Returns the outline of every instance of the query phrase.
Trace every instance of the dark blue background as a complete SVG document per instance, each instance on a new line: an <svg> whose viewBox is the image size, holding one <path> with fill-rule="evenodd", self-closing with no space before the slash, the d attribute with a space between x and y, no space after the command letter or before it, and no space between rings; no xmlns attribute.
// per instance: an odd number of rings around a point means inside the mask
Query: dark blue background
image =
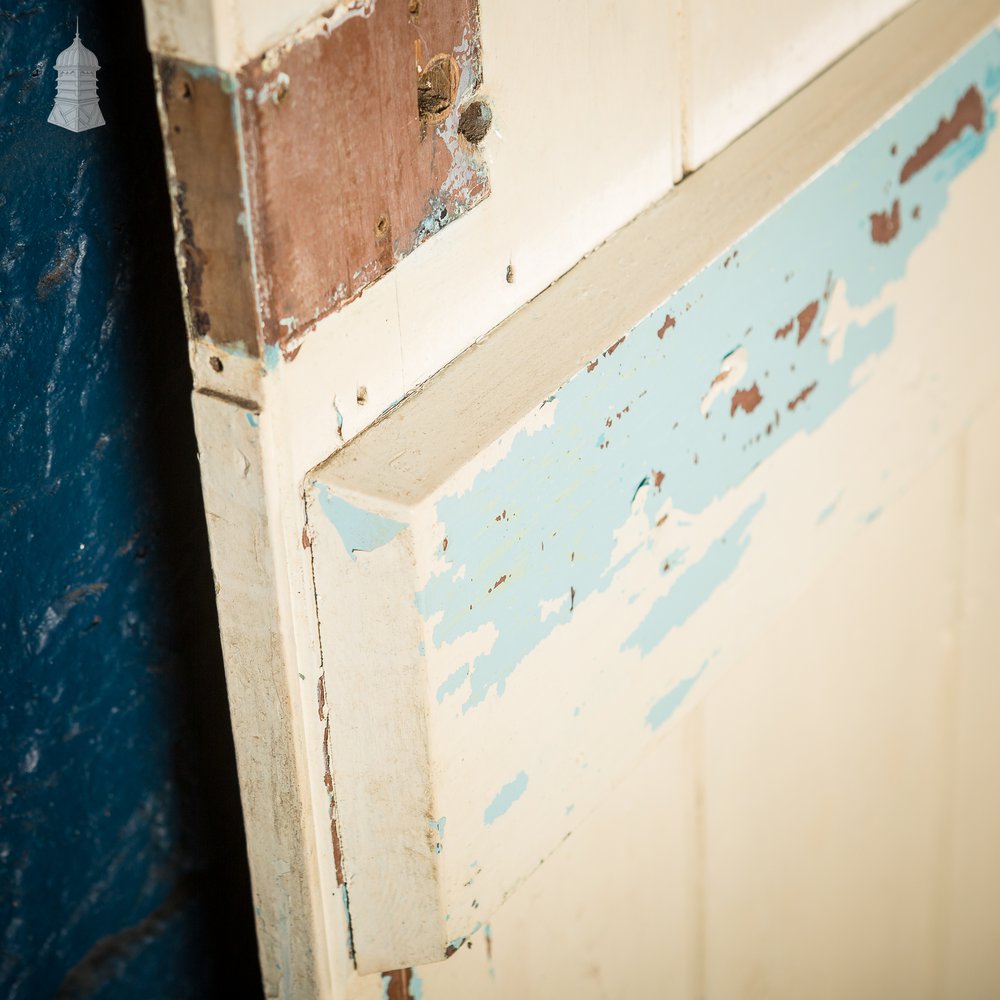
<svg viewBox="0 0 1000 1000"><path fill-rule="evenodd" d="M0 996L7 998L260 996L250 896L189 400L190 386L159 132L139 1L88 6L45 0L0 2L0 596ZM46 123L55 92L54 57L71 42L78 13L83 42L100 58L99 91L107 126L77 135Z"/></svg>

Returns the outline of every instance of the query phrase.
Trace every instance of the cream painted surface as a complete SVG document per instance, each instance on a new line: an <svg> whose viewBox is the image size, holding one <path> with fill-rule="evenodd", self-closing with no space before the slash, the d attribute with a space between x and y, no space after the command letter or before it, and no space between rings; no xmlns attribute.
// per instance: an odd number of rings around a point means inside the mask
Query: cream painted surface
<svg viewBox="0 0 1000 1000"><path fill-rule="evenodd" d="M994 403L814 580L677 727L668 729L601 806L496 914L485 930L446 962L418 969L424 1000L610 998L822 1000L942 997L956 1000L995 997L1000 971L995 899L1000 873L996 823L1000 800L994 769L1000 746L996 723L1000 693L982 680L995 674L995 641L973 652L966 643L968 606L996 607L998 588L989 574L970 572L965 539L974 534L984 554L1000 554L998 476L974 498L969 489L974 452L995 470L1000 410ZM374 1000L382 994L379 976L355 979L350 1000ZM950 967L941 964L947 940L955 949ZM971 714L962 688L982 703Z"/></svg>
<svg viewBox="0 0 1000 1000"><path fill-rule="evenodd" d="M1000 975L996 906L1000 884L1000 794L994 772L998 756L995 616L997 593L993 569L1000 554L999 404L994 403L834 560L678 726L667 731L607 799L498 911L485 929L448 961L415 970L426 1000L675 997L739 998L942 997L963 1000L996 996ZM351 977L350 1000L381 998L381 976Z"/></svg>
<svg viewBox="0 0 1000 1000"><path fill-rule="evenodd" d="M697 168L867 35L908 5L913 0L839 0L835 2L805 3L800 0L768 0L764 3L741 0L681 0L681 77L683 81L683 160L685 171Z"/></svg>
<svg viewBox="0 0 1000 1000"><path fill-rule="evenodd" d="M363 7L367 0L283 0L279 3L268 0L144 0L145 19L149 47L153 51L203 65L212 65L234 72L244 63L324 13L347 13L352 8Z"/></svg>

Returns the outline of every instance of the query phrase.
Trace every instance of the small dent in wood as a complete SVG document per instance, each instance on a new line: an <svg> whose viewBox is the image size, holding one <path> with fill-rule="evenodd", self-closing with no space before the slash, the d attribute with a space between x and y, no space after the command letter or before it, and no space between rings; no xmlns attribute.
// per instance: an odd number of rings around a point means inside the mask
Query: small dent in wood
<svg viewBox="0 0 1000 1000"><path fill-rule="evenodd" d="M216 356L212 356L209 360L209 364L213 371L220 374L223 370L223 363L220 358Z"/></svg>

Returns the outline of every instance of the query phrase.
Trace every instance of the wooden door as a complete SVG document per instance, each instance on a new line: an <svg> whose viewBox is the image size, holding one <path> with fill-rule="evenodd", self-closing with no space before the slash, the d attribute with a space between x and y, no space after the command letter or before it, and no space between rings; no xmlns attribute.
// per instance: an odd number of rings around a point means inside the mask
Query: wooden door
<svg viewBox="0 0 1000 1000"><path fill-rule="evenodd" d="M1000 85L999 5L926 0L909 8L742 135L738 135L901 5L824 7L823 20L787 12L796 58L732 58L744 7L360 0L327 11L211 8L210 29L181 5L148 4L188 315L203 477L254 879L262 963L271 992L281 996L648 996L956 995L997 975L977 900L998 875L981 832L998 812L986 780L992 657L982 633L995 590L976 566L995 541L992 393L998 382L990 271L997 258L995 102Z"/></svg>

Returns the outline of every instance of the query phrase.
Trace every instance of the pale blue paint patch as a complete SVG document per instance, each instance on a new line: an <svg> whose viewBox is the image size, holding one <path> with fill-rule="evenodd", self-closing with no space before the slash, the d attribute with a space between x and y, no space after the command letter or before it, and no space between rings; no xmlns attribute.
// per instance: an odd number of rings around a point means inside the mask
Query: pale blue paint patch
<svg viewBox="0 0 1000 1000"><path fill-rule="evenodd" d="M264 360L266 369L270 372L275 370L279 365L281 358L281 354L279 346L273 344L265 345L264 352Z"/></svg>
<svg viewBox="0 0 1000 1000"><path fill-rule="evenodd" d="M381 1000L389 1000L388 990L391 983L391 976L383 974L381 976Z"/></svg>
<svg viewBox="0 0 1000 1000"><path fill-rule="evenodd" d="M484 811L484 821L488 826L501 816L505 814L524 793L528 784L528 776L523 770L510 782L501 788L493 800Z"/></svg>
<svg viewBox="0 0 1000 1000"><path fill-rule="evenodd" d="M750 541L746 528L764 505L763 495L745 510L721 537L713 542L703 557L684 570L668 592L657 600L639 626L622 645L622 649L639 648L644 655L660 644L669 632L685 623L734 572Z"/></svg>
<svg viewBox="0 0 1000 1000"><path fill-rule="evenodd" d="M408 992L411 1000L422 1000L424 994L422 981L416 970L411 967L408 988Z"/></svg>
<svg viewBox="0 0 1000 1000"><path fill-rule="evenodd" d="M697 681L701 678L708 665L707 660L696 673L680 681L666 694L654 703L647 714L646 719L648 725L655 730L659 728L674 714Z"/></svg>
<svg viewBox="0 0 1000 1000"><path fill-rule="evenodd" d="M356 560L356 552L371 552L388 543L406 527L404 523L358 508L334 494L324 484L316 483L320 506L327 518L335 527L347 552Z"/></svg>
<svg viewBox="0 0 1000 1000"><path fill-rule="evenodd" d="M443 702L445 697L458 691L468 676L470 668L468 664L465 664L447 677L438 688L436 694L436 698L439 704Z"/></svg>
<svg viewBox="0 0 1000 1000"><path fill-rule="evenodd" d="M870 524L879 518L883 511L883 507L879 506L867 512L863 519L866 524Z"/></svg>
<svg viewBox="0 0 1000 1000"><path fill-rule="evenodd" d="M950 183L983 149L995 130L995 114L988 110L982 135L969 128L926 168L900 183L902 165L974 84L989 108L1000 89L1000 33L992 32L949 66L892 116L758 225L713 264L555 393L556 412L549 426L516 432L507 456L479 474L464 492L441 495L435 511L447 534L452 565L431 579L415 599L424 620L438 618L430 639L439 649L491 623L498 635L491 648L469 661L467 677L450 679L467 690L463 712L481 704L493 691L501 696L510 673L554 630L569 622L584 601L608 588L621 569L650 539L616 557L616 534L638 505L653 534L662 503L671 500L679 523L698 520L710 504L739 488L753 471L794 435L812 433L852 395L864 370L886 349L894 334L894 310L886 308L864 327L853 323L843 333L843 353L835 360L820 338L831 284L843 280L848 300L855 307L875 301L886 284L904 275L913 251L936 225L947 203ZM733 572L747 544L742 532L755 512L751 508L664 594L633 638L644 654L685 619ZM740 385L744 406L722 395L704 417L699 408L726 356L742 346L750 365ZM890 244L872 241L870 215L890 210L898 198L902 227ZM561 610L539 621L539 606L568 596ZM663 574L652 571L644 592L663 592ZM454 580L453 566L465 565L465 576Z"/></svg>
<svg viewBox="0 0 1000 1000"><path fill-rule="evenodd" d="M246 414L246 418L248 423L251 427L256 428L259 426L259 421L257 416L252 412L248 411Z"/></svg>

